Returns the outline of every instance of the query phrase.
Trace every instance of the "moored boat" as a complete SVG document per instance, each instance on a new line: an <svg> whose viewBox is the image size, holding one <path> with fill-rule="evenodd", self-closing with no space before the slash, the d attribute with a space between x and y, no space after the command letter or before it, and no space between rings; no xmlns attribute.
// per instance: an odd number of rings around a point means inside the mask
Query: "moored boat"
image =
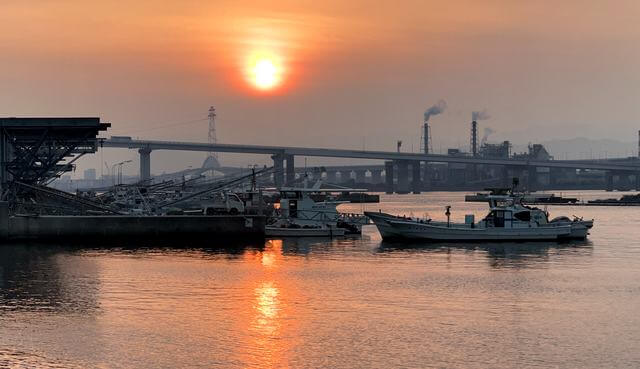
<svg viewBox="0 0 640 369"><path fill-rule="evenodd" d="M305 188L284 187L280 189L280 199L274 217L272 218L273 222L282 225L293 224L309 228L328 227L332 229L340 229L347 234L360 234L362 226L369 223L369 219L362 214L343 213L338 211L337 207L342 204L348 203L348 201L340 201L332 200L330 194L347 190L354 192L363 190L337 188L321 188L321 182L317 182L312 188ZM318 201L314 200L314 195L322 195L322 200Z"/></svg>
<svg viewBox="0 0 640 369"><path fill-rule="evenodd" d="M397 216L383 213L365 212L377 227L383 239L417 239L431 241L475 241L479 242L488 241L551 241L573 239L585 239L590 229L593 225L593 220L584 220L580 218L570 219L566 217L560 217L549 221L548 213L540 209L522 204L522 196L511 194L505 195L489 195L487 199L490 209L489 213L481 220L476 223L473 215L465 215L465 223L458 223L450 222L450 207L447 207L446 215L448 219L446 222Z"/></svg>
<svg viewBox="0 0 640 369"><path fill-rule="evenodd" d="M286 224L285 222L281 224L278 224L266 226L265 231L265 235L268 237L337 237L345 235L345 229L326 225L320 226L313 226L307 225L303 226L293 223Z"/></svg>

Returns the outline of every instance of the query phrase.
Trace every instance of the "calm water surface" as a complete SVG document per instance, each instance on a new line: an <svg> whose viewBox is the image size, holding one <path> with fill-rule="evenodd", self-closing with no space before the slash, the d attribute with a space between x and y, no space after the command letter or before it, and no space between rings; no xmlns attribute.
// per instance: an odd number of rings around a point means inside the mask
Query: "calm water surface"
<svg viewBox="0 0 640 369"><path fill-rule="evenodd" d="M0 247L0 365L31 367L192 367L266 368L373 367L556 367L569 368L640 367L640 207L549 207L551 215L574 214L597 219L589 241L569 244L537 243L470 245L408 245L383 243L374 226L365 227L363 237L332 240L270 240L263 244L222 247L214 242L204 247L186 241L171 248L150 244L108 248L20 245ZM383 196L384 203L367 205L365 209L444 218L444 205L453 204L453 219L463 221L465 213L483 214L485 205L463 203L463 193L432 193L423 195ZM588 192L579 197L611 197L611 194ZM350 203L343 211L361 211L363 206Z"/></svg>

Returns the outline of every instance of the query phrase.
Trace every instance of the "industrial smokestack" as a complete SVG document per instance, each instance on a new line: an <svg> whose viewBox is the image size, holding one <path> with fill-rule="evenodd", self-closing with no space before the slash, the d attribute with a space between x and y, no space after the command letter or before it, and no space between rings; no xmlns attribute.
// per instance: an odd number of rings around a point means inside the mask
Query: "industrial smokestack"
<svg viewBox="0 0 640 369"><path fill-rule="evenodd" d="M481 111L473 111L472 114L471 140L471 150L474 157L478 155L478 140L477 121L482 120L489 119L490 117L489 113L485 109ZM485 143L488 136L491 132L490 128L485 128L485 134L482 140L481 145Z"/></svg>
<svg viewBox="0 0 640 369"><path fill-rule="evenodd" d="M472 155L473 157L477 156L478 147L477 146L477 121L473 119L471 126L471 147Z"/></svg>
<svg viewBox="0 0 640 369"><path fill-rule="evenodd" d="M423 128L424 152L425 154L429 154L429 124L425 120Z"/></svg>
<svg viewBox="0 0 640 369"><path fill-rule="evenodd" d="M424 115L424 122L422 135L423 137L423 148L425 154L429 154L430 148L430 127L428 123L431 116L440 114L446 110L447 106L446 102L443 100L439 100L436 104L425 110Z"/></svg>

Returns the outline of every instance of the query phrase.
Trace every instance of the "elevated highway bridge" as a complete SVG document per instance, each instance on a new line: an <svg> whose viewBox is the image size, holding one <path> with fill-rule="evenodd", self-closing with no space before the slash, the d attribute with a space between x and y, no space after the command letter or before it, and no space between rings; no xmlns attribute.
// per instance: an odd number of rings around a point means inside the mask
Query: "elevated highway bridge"
<svg viewBox="0 0 640 369"><path fill-rule="evenodd" d="M151 152L158 150L191 151L269 155L273 159L275 171L274 178L276 185L292 183L295 177L295 156L384 160L387 184L393 187L393 176L387 175L397 170L398 188L403 192L410 189L416 192L420 186L420 173L421 163L441 163L502 166L505 174L510 171L527 171L529 180L535 177L537 168L551 168L597 170L606 172L607 188L615 175L634 175L636 179L636 187L640 187L640 160L633 158L597 160L531 160L477 157L460 155L448 155L361 150L305 147L234 144L217 144L171 141L143 140L114 136L108 139L101 139L101 146L112 148L137 149L140 155L140 179L147 179L151 177L150 168ZM409 187L409 165L412 169L412 183Z"/></svg>

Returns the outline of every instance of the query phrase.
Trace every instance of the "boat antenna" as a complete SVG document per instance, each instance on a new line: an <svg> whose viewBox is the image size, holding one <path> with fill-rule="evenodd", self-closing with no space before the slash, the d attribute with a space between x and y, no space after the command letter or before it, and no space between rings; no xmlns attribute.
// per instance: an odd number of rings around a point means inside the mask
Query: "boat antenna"
<svg viewBox="0 0 640 369"><path fill-rule="evenodd" d="M251 180L251 191L255 191L257 187L257 182L255 170L255 166L251 168L252 173Z"/></svg>
<svg viewBox="0 0 640 369"><path fill-rule="evenodd" d="M450 227L450 219L451 211L450 213L451 206L449 205L447 205L445 214L447 217L447 227Z"/></svg>

